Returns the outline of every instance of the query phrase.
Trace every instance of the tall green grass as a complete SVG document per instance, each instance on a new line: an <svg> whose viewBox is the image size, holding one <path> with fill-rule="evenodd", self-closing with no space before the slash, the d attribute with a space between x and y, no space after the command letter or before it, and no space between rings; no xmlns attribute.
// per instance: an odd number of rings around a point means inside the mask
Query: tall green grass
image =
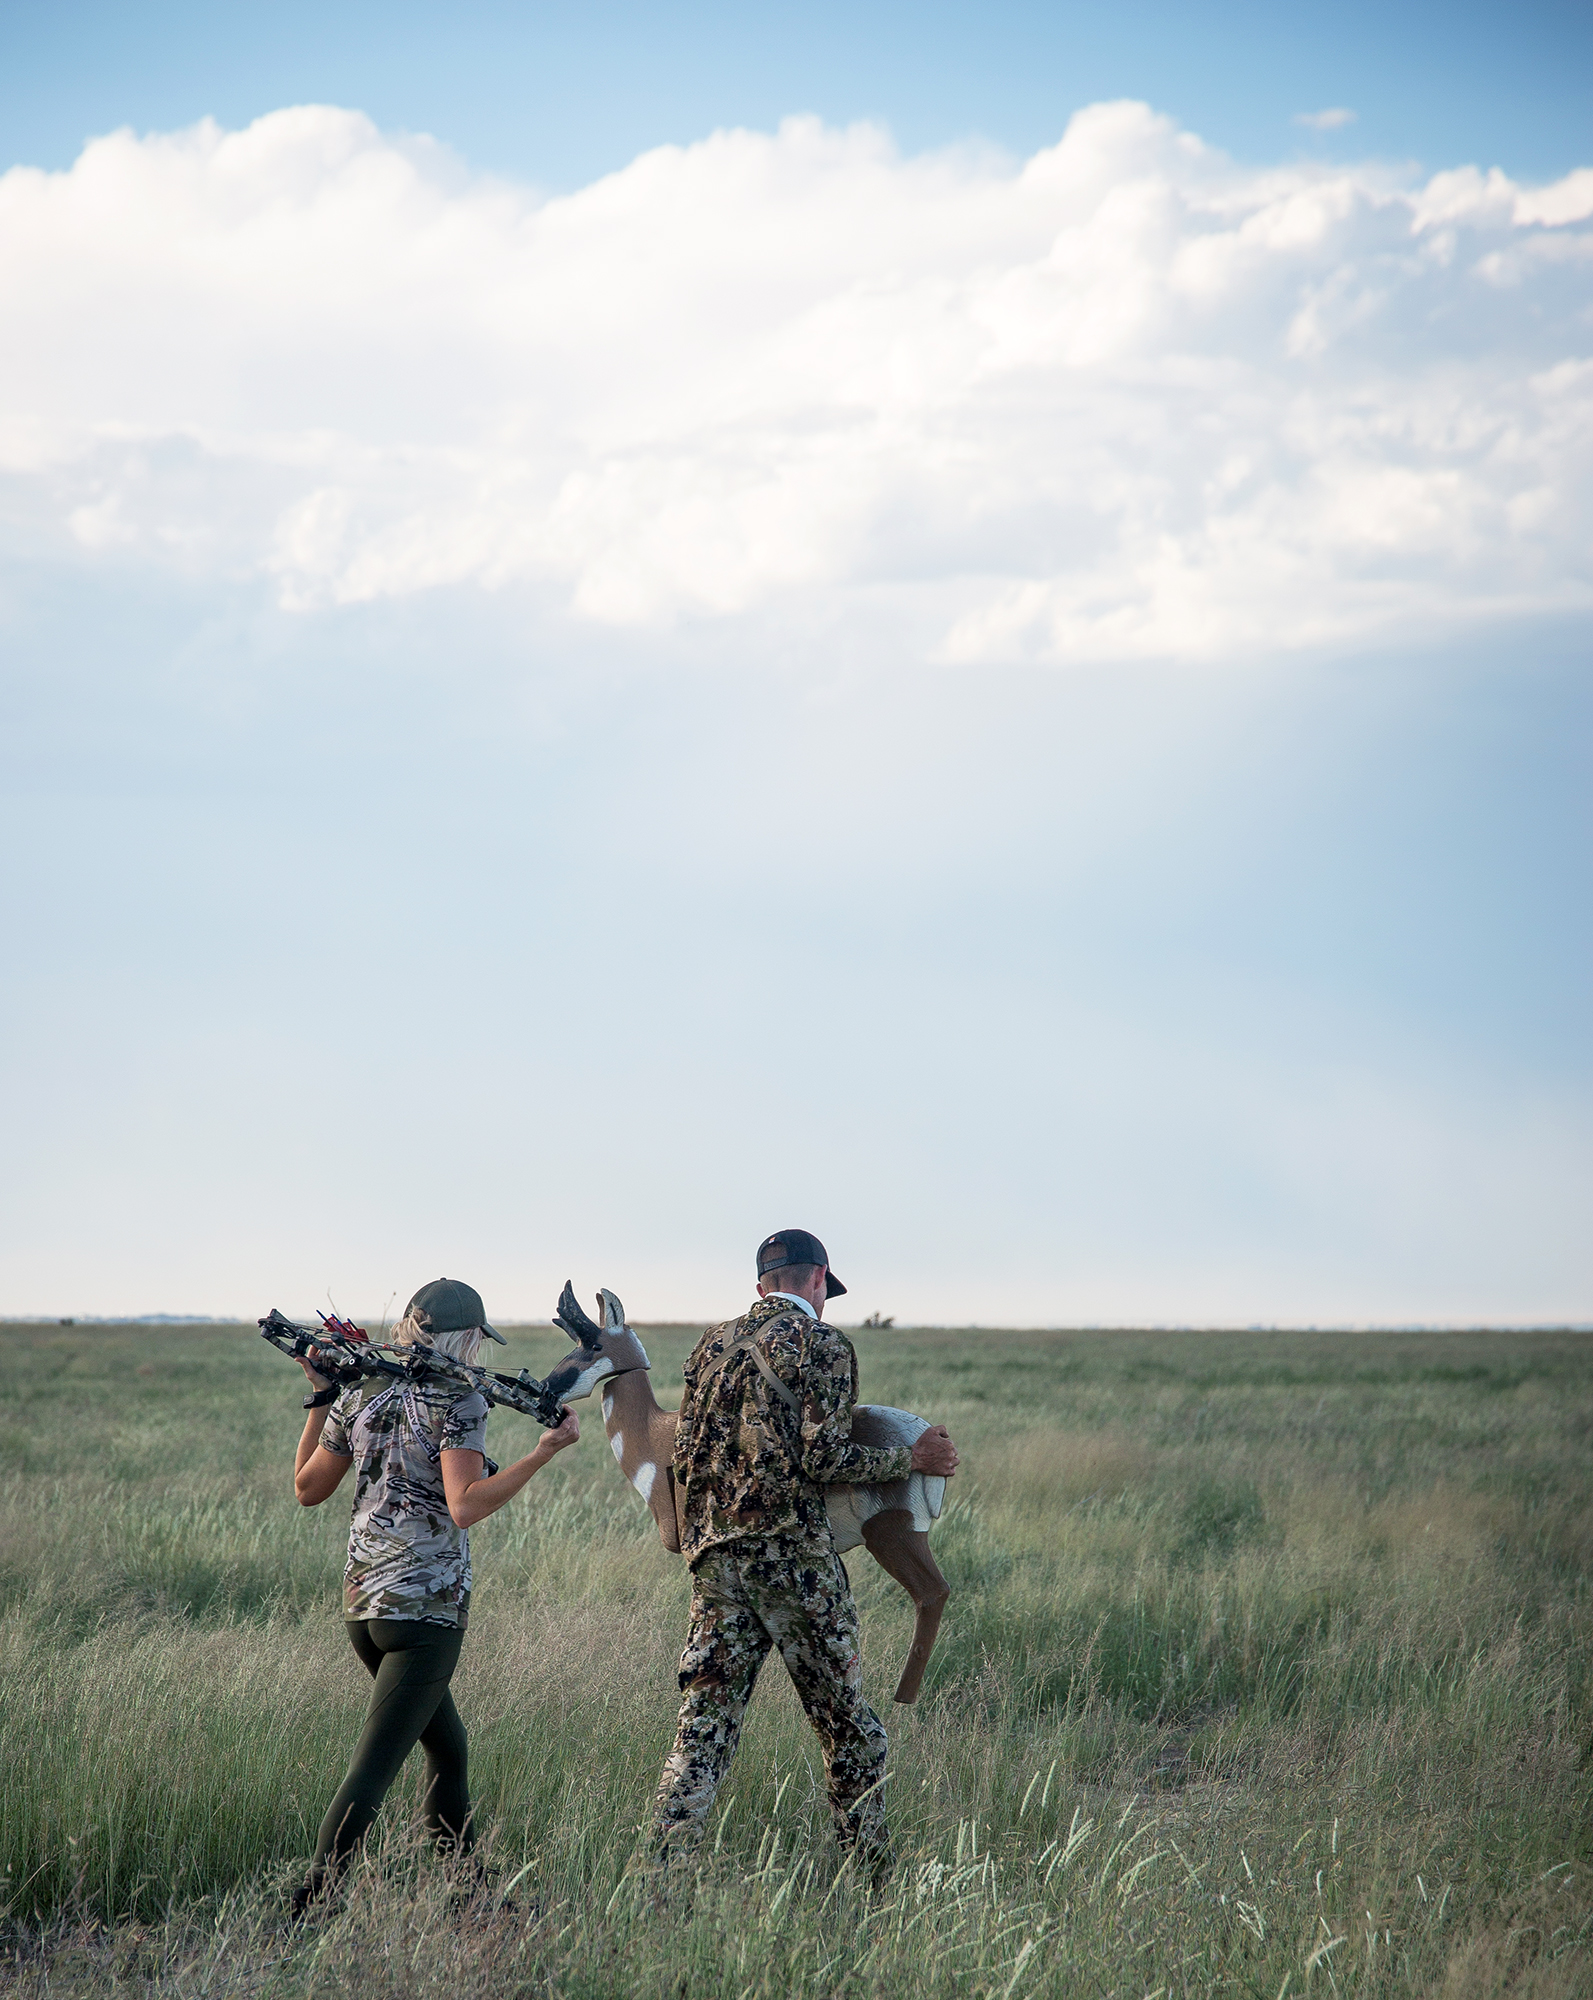
<svg viewBox="0 0 1593 2000"><path fill-rule="evenodd" d="M665 1886L625 1874L671 1732L688 1580L615 1470L590 1403L587 1437L474 1536L478 1591L456 1691L471 1731L473 1788L498 1891L472 1903L413 1844L408 1773L340 1907L292 1937L279 1912L355 1734L365 1689L336 1617L346 1505L305 1513L290 1498L298 1379L246 1329L11 1328L0 1328L0 1758L1 1976L25 1992L432 1993L939 1995L1296 1993L1568 1996L1593 1992L1593 1818L1589 1804L1593 1342L1584 1336L862 1333L864 1393L950 1422L965 1459L934 1542L955 1594L918 1708L889 1707L911 1627L906 1599L860 1552L853 1560L871 1694L892 1732L890 1807L902 1863L882 1895L836 1870L812 1738L776 1665L766 1672L699 1878ZM660 1392L677 1378L688 1330L649 1330ZM517 1334L514 1359L543 1369L560 1348L553 1335ZM497 1455L527 1446L532 1426L496 1413Z"/></svg>

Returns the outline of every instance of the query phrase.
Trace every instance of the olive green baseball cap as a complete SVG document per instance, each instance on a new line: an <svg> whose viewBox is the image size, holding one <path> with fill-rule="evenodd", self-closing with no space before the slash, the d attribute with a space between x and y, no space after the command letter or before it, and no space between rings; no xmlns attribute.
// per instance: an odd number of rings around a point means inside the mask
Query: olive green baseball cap
<svg viewBox="0 0 1593 2000"><path fill-rule="evenodd" d="M501 1344L507 1345L506 1339L487 1322L481 1296L473 1287L462 1281L441 1278L422 1286L411 1299L405 1312L429 1330L440 1333L461 1331L476 1327Z"/></svg>

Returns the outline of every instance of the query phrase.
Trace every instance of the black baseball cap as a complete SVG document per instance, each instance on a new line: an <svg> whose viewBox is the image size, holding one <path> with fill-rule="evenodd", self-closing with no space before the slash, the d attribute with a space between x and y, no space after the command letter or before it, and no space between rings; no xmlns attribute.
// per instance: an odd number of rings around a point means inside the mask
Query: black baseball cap
<svg viewBox="0 0 1593 2000"><path fill-rule="evenodd" d="M794 1229L780 1231L764 1240L757 1252L757 1275L761 1278L787 1266L809 1264L826 1267L826 1297L843 1295L847 1289L829 1266L829 1257L822 1242L809 1231Z"/></svg>
<svg viewBox="0 0 1593 2000"><path fill-rule="evenodd" d="M504 1337L487 1322L481 1295L472 1287L462 1281L443 1278L424 1285L413 1297L405 1311L431 1332L458 1332L479 1326L485 1334L502 1344L508 1344Z"/></svg>

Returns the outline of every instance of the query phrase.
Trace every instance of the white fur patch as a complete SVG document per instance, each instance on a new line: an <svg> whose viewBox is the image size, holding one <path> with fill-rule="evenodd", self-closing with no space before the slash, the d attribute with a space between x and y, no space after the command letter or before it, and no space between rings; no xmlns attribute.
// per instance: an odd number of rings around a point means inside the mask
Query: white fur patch
<svg viewBox="0 0 1593 2000"><path fill-rule="evenodd" d="M649 1462L640 1467L631 1482L644 1501L648 1501L657 1475L657 1468L654 1463Z"/></svg>
<svg viewBox="0 0 1593 2000"><path fill-rule="evenodd" d="M909 1479L909 1503L914 1530L926 1534L942 1510L945 1487L944 1477L914 1472Z"/></svg>
<svg viewBox="0 0 1593 2000"><path fill-rule="evenodd" d="M837 1551L844 1554L863 1543L863 1523L879 1510L879 1489L871 1486L839 1483L824 1488L826 1509Z"/></svg>
<svg viewBox="0 0 1593 2000"><path fill-rule="evenodd" d="M622 1432L615 1432L610 1439L611 1448L617 1462L622 1464L625 1445L624 1437Z"/></svg>
<svg viewBox="0 0 1593 2000"><path fill-rule="evenodd" d="M613 1363L606 1357L602 1357L580 1372L568 1394L570 1401L583 1398L591 1393L598 1381L613 1374Z"/></svg>
<svg viewBox="0 0 1593 2000"><path fill-rule="evenodd" d="M614 1401L612 1391L608 1391L603 1394L601 1405L605 1424L611 1419Z"/></svg>

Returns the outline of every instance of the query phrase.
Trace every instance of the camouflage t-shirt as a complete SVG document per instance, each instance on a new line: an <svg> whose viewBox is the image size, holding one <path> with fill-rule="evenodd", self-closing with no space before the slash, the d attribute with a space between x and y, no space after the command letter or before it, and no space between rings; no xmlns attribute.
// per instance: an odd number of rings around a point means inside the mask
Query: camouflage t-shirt
<svg viewBox="0 0 1593 2000"><path fill-rule="evenodd" d="M778 1534L826 1544L831 1540L823 1490L827 1483L890 1482L909 1475L911 1449L863 1447L849 1435L859 1379L855 1351L842 1333L811 1318L789 1299L762 1299L737 1321L708 1329L687 1362L674 1457L682 1553L690 1563L714 1546Z"/></svg>
<svg viewBox="0 0 1593 2000"><path fill-rule="evenodd" d="M355 1459L355 1490L344 1586L344 1618L359 1621L375 1619L424 1620L465 1627L472 1582L468 1534L454 1523L447 1507L440 1461L442 1449L480 1451L489 1475L498 1469L485 1454L486 1399L474 1391L461 1398L446 1384L398 1384L372 1392L367 1384L346 1390L333 1404L319 1443L328 1451Z"/></svg>

